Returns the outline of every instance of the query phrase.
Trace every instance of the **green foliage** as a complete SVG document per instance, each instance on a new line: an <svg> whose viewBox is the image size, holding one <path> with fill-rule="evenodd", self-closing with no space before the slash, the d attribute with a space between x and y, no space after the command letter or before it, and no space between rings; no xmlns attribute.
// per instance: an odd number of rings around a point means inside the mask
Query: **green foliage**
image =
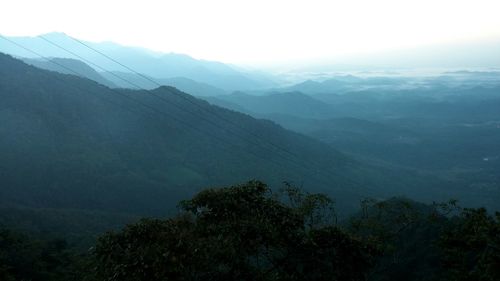
<svg viewBox="0 0 500 281"><path fill-rule="evenodd" d="M56 238L63 238L73 247L82 252L86 251L94 244L97 237L107 231L119 229L128 223L136 222L141 218L137 216L109 213L94 211L77 210L59 209L27 208L15 207L0 207L0 227L7 228L15 232L28 234L32 237L37 237L37 239L48 240Z"/></svg>
<svg viewBox="0 0 500 281"><path fill-rule="evenodd" d="M500 213L496 213L493 217L483 208L478 209L466 209L458 216L454 218L454 223L445 231L440 240L441 247L444 249L444 264L447 271L447 279L459 281L489 281L500 280Z"/></svg>
<svg viewBox="0 0 500 281"><path fill-rule="evenodd" d="M360 206L360 212L348 220L345 224L348 230L355 235L362 237L365 241L370 241L382 253L369 275L369 280L385 281L394 280L437 280L441 273L440 258L441 252L437 243L443 229L446 225L447 219L435 210L436 207L422 204L403 198L394 198L384 201L378 201L371 199L362 200Z"/></svg>
<svg viewBox="0 0 500 281"><path fill-rule="evenodd" d="M5 281L31 280L38 281L50 280L51 281L66 281L77 280L81 277L77 266L79 257L70 250L64 240L38 240L13 232L4 229L0 229L0 280Z"/></svg>
<svg viewBox="0 0 500 281"><path fill-rule="evenodd" d="M311 229L320 226L336 225L338 220L334 202L335 201L328 196L320 193L312 194L304 191L288 182L284 182L285 187L281 191L284 201L298 212L300 216L304 218L306 226Z"/></svg>
<svg viewBox="0 0 500 281"><path fill-rule="evenodd" d="M0 280L71 281L210 280L307 280L434 281L448 280L461 281L499 281L500 251L500 214L491 215L484 209L462 209L455 200L440 204L426 205L400 198L383 201L362 200L359 214L344 222L337 223L333 200L324 195L307 193L287 183L281 191L273 193L264 183L253 181L246 184L224 188L205 189L191 199L180 202L178 215L165 219L143 219L117 232L109 232L101 236L89 255L78 253L64 241L27 236L5 230L0 230Z"/></svg>
<svg viewBox="0 0 500 281"><path fill-rule="evenodd" d="M287 280L364 280L376 253L370 245L354 238L334 225L319 224L319 211L331 200L323 196L299 193L288 186L288 202L294 204L287 204L272 194L267 186L259 182L250 182L247 184L228 188L208 189L201 192L191 200L183 201L180 205L182 212L175 218L164 220L144 220L137 224L130 225L121 232L104 235L99 240L95 249L96 267L97 278L101 280Z"/></svg>

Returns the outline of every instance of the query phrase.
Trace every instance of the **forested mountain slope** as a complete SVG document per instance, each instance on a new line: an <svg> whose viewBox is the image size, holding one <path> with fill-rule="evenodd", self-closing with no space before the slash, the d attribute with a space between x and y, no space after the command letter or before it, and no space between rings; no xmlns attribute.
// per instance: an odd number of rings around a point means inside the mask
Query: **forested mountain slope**
<svg viewBox="0 0 500 281"><path fill-rule="evenodd" d="M22 60L27 63L36 67L48 70L54 71L65 74L78 74L79 76L93 80L103 85L110 87L117 87L114 83L105 78L99 73L91 67L85 63L79 60L74 59L62 58L50 58L50 61L39 59L32 59L26 58Z"/></svg>
<svg viewBox="0 0 500 281"><path fill-rule="evenodd" d="M213 106L170 87L162 87L151 91L113 90L89 80L37 69L5 55L0 55L0 153L3 159L0 163L1 205L17 206L85 209L143 214L161 214L173 207L178 200L190 195L201 187L226 184L256 178L267 180L276 188L285 180L302 184L307 189L326 192L338 199L341 209L357 205L357 200L364 196L384 196L388 194L404 194L415 195L423 182L416 177L396 175L355 162L328 146L307 137L286 130L269 121L257 120L245 115Z"/></svg>

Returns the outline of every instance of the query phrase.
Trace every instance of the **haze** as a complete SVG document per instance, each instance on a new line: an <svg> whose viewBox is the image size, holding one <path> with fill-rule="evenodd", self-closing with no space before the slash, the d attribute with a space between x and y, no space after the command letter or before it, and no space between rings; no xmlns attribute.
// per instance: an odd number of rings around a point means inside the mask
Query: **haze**
<svg viewBox="0 0 500 281"><path fill-rule="evenodd" d="M368 0L322 1L240 0L46 1L2 0L0 23L0 281L33 280L37 281L86 280L131 281L187 280L306 281L383 281L500 280L500 4L500 0Z"/></svg>
<svg viewBox="0 0 500 281"><path fill-rule="evenodd" d="M450 0L436 1L395 1L391 0L373 1L261 1L234 1L226 0L204 1L142 1L138 6L136 1L28 1L10 0L2 2L3 15L0 19L0 34L15 36L35 35L57 31L90 41L111 41L126 45L140 46L157 51L183 53L199 59L215 60L224 62L257 66L341 58L339 57L424 47L473 42L491 42L500 38L500 2L493 0L463 1Z"/></svg>

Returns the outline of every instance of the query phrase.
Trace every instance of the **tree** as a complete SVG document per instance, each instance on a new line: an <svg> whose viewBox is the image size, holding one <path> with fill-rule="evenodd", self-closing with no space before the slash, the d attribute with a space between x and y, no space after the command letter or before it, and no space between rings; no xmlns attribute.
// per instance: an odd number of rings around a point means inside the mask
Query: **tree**
<svg viewBox="0 0 500 281"><path fill-rule="evenodd" d="M500 213L497 213L493 216L488 214L487 210L483 208L477 209L464 209L459 216L454 217L451 224L441 237L440 244L444 251L444 255L443 260L447 275L449 280L466 281L487 281L500 280Z"/></svg>
<svg viewBox="0 0 500 281"><path fill-rule="evenodd" d="M375 252L371 246L347 234L328 219L334 217L331 200L322 195L302 193L287 184L282 194L273 194L264 183L253 181L246 184L227 188L209 189L201 192L191 199L180 203L181 213L174 218L163 220L145 220L127 227L122 232L106 234L99 239L94 252L97 279L110 281L145 280L151 281L160 280L365 280L365 275L372 264Z"/></svg>
<svg viewBox="0 0 500 281"><path fill-rule="evenodd" d="M81 276L76 266L78 256L69 250L64 240L40 240L5 229L0 229L0 280L5 281L28 280L41 281L45 280L56 281L60 281L81 280Z"/></svg>

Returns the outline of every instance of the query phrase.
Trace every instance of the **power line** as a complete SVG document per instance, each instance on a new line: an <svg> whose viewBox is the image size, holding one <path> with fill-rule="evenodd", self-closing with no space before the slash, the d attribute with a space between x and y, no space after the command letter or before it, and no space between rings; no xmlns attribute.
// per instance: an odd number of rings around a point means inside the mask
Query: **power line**
<svg viewBox="0 0 500 281"><path fill-rule="evenodd" d="M137 88L138 89L142 89L141 87L117 75L111 71L109 71L100 66L85 58L66 48L65 48L58 44L46 38L42 35L37 36L43 40L50 44L67 52L85 62L119 79Z"/></svg>
<svg viewBox="0 0 500 281"><path fill-rule="evenodd" d="M198 132L198 129L194 127L190 124L174 115L161 111L156 108L149 105L137 99L133 98L118 91L107 87L102 87L120 96L138 104L155 112L161 115L166 116L177 121L178 122L183 124L197 132ZM84 75L75 71L68 67L56 62L55 61L40 54L20 44L1 35L0 34L0 38L1 38L29 52L37 56L66 70L81 78ZM226 141L222 139L217 136L212 134L211 136L219 141L226 146Z"/></svg>
<svg viewBox="0 0 500 281"><path fill-rule="evenodd" d="M222 127L194 111L189 110L191 114L194 114L212 125L248 142L249 142L256 146L261 146L263 141L266 144L277 149L283 153L290 155L295 158L299 159L298 155L289 150L284 148L264 139L263 136L254 133L254 132L242 129L238 124L229 119L222 117L215 112L209 110L182 94L172 91L173 94L179 97L200 109L216 117L222 121L231 124L232 126L248 135L255 137L257 140L261 140L261 142L256 142L252 139L245 138L239 135L234 132ZM40 37L44 40L53 45L69 53L90 63L105 72L109 73L123 81L135 87L146 91L156 97L167 103L172 104L183 111L187 111L187 109L183 109L169 100L167 100L161 96L154 93L118 75L94 63L89 61L82 57L52 41L41 36ZM139 76L156 85L160 87L164 86L154 80L143 74L125 65L117 60L94 48L78 39L68 36L68 37L85 47L99 54ZM294 160L289 158L284 159L288 161L294 162Z"/></svg>
<svg viewBox="0 0 500 281"><path fill-rule="evenodd" d="M80 40L71 36L67 35L69 38L83 46L99 54L104 57L128 70L133 73L154 84L159 87L163 86L153 79L137 71L115 59L99 50ZM172 93L176 95L204 111L231 125L244 133L255 137L259 140L265 140L262 136L251 131L243 129L240 125L228 119L221 116L216 113L201 106L197 103L188 98L181 94L174 92ZM287 149L273 143L269 141L264 141L269 145L286 154L290 155L295 158L299 159L298 155L291 151ZM306 161L312 166L318 166L317 164L312 162ZM229 132L234 135L236 134L223 128L222 129ZM296 162L291 159L286 158L287 161ZM321 172L321 169L317 170L314 172ZM259 146L262 144L258 144L253 144ZM297 165L302 166L301 163ZM158 98L163 99L161 96ZM220 128L216 123L215 125ZM201 115L200 118L204 118Z"/></svg>
<svg viewBox="0 0 500 281"><path fill-rule="evenodd" d="M0 34L0 38L5 40L28 52L33 54L48 62L60 67L72 73L78 77L81 77L82 75L78 73L64 65L57 62L34 51L16 42L5 37ZM102 95L98 97L114 105L122 108L126 110L130 110L130 109L119 105L109 100L102 98ZM69 85L78 90L82 90L77 87L76 88L73 84L67 83L65 84ZM65 83L65 81L61 79L59 79L53 78L61 82ZM130 111L136 113L138 112Z"/></svg>
<svg viewBox="0 0 500 281"><path fill-rule="evenodd" d="M173 106L182 111L186 111L188 110L174 102L170 100L165 99L164 97L142 87L126 79L121 77L110 71L88 60L77 54L42 36L39 36L40 38L49 43L75 56L105 72L109 73L115 77L135 87L139 90L143 90L147 93L159 99L168 104ZM191 114L198 115L202 119L214 126L225 131L230 132L226 129L221 127L217 124L210 120L205 118L202 116L197 114L196 112L190 111ZM173 93L184 98L186 100L191 101L187 98L183 97L183 95L179 95L175 92L168 92ZM192 103L195 104L197 103Z"/></svg>
<svg viewBox="0 0 500 281"><path fill-rule="evenodd" d="M164 102L168 104L173 105L177 108L182 111L189 111L190 114L196 115L213 126L225 131L252 144L257 147L261 146L261 143L256 142L251 139L245 138L227 129L220 126L216 123L209 119L201 115L196 112L189 110L177 104L172 101L168 100L161 96L156 94L149 90L145 89L138 85L126 79L121 77L110 71L96 64L50 40L42 36L39 36L40 38L54 46L59 48L65 51L105 72L109 73L115 77L125 82L158 98ZM215 116L222 120L232 124L237 128L243 130L229 119L221 118L213 112L206 109L190 99L181 94L174 91L170 92L194 105L198 108ZM298 158L296 155L289 151L271 143L273 147L277 147L278 148L286 153L290 154L295 157ZM244 130L244 132L253 136L260 140L263 137ZM144 78L149 79L148 77L141 74L127 67L131 71ZM163 86L153 80L149 80L154 83L156 83L159 87ZM294 161L287 158L286 161ZM80 42L86 46L88 45L82 42ZM113 61L118 62L114 58Z"/></svg>
<svg viewBox="0 0 500 281"><path fill-rule="evenodd" d="M205 135L198 131L199 130L183 120L176 117L170 114L168 114L140 101L113 89L106 87L105 88L119 95L154 111L155 112L173 119L193 130L203 136ZM78 76L82 77L83 75L65 66L45 57L42 55L30 49L4 37L1 34L0 37L25 50L38 56L71 72ZM293 163L298 167L312 171L316 174L324 172L319 168L313 169L304 166L300 163L284 157L279 153L276 154L284 159ZM250 151L245 150L245 152L257 158L271 162L280 167L282 164L270 158L268 159L264 159L260 156ZM149 80L147 77L127 67L97 50L93 49L99 53L139 75ZM212 137L217 140L225 147L229 143L215 135L208 133ZM201 116L205 121L209 121L213 125L222 130L229 132L235 136L242 137L236 134L235 134L204 118ZM203 110L203 107L180 94L174 92ZM173 104L168 100L167 100L162 97L152 93L156 97L161 99L169 104ZM85 59L85 61L89 62L100 69L107 70ZM68 50L66 51L82 59L82 57ZM119 78L132 85L134 84L126 79ZM182 111L186 111L185 109L175 106ZM260 144L253 143L257 148ZM318 182L322 182L317 179L312 179ZM150 80L160 86L156 81ZM144 92L151 93L150 91L146 90ZM78 39L72 38L77 41L80 42ZM43 39L46 41L51 41L47 39ZM83 45L87 45L85 43L81 42ZM294 153L292 155L298 158ZM326 174L328 179L329 175L330 174ZM245 141L249 141L248 139L244 139ZM325 185L330 185L330 182ZM257 135L260 139L262 137ZM60 48L64 49L66 48L61 47ZM211 112L206 110L204 111Z"/></svg>
<svg viewBox="0 0 500 281"><path fill-rule="evenodd" d="M225 149L229 143L227 141L214 134L207 132L202 133L196 128L190 124L179 118L173 115L166 113L139 100L133 98L118 91L107 87L102 87L120 96L138 104L151 110L157 113L175 120L180 123L184 124L193 131L199 134L205 138L205 135L209 135L220 143ZM34 51L33 50L5 37L0 34L0 38L1 38L31 53L41 58L70 72L79 77L83 77L83 74L77 72L66 66L61 64ZM254 153L252 151L244 150L247 154L251 155L256 158L273 163L277 166L281 166L282 164L271 158L265 159L261 156ZM233 146L237 145L231 144Z"/></svg>
<svg viewBox="0 0 500 281"><path fill-rule="evenodd" d="M139 72L111 57L102 52L86 43L78 39L71 36L67 35L69 38L87 48L101 55L115 63L121 66L135 74L150 82L159 87L163 86L153 79ZM252 136L262 140L262 136L251 131L243 129L240 125L229 119L223 117L216 113L201 106L197 103L186 97L175 92L173 93L183 99L202 110L231 125L235 128L242 131L246 134L252 135ZM287 154L297 157L297 155L291 151L273 143L269 141L266 141L269 145Z"/></svg>

